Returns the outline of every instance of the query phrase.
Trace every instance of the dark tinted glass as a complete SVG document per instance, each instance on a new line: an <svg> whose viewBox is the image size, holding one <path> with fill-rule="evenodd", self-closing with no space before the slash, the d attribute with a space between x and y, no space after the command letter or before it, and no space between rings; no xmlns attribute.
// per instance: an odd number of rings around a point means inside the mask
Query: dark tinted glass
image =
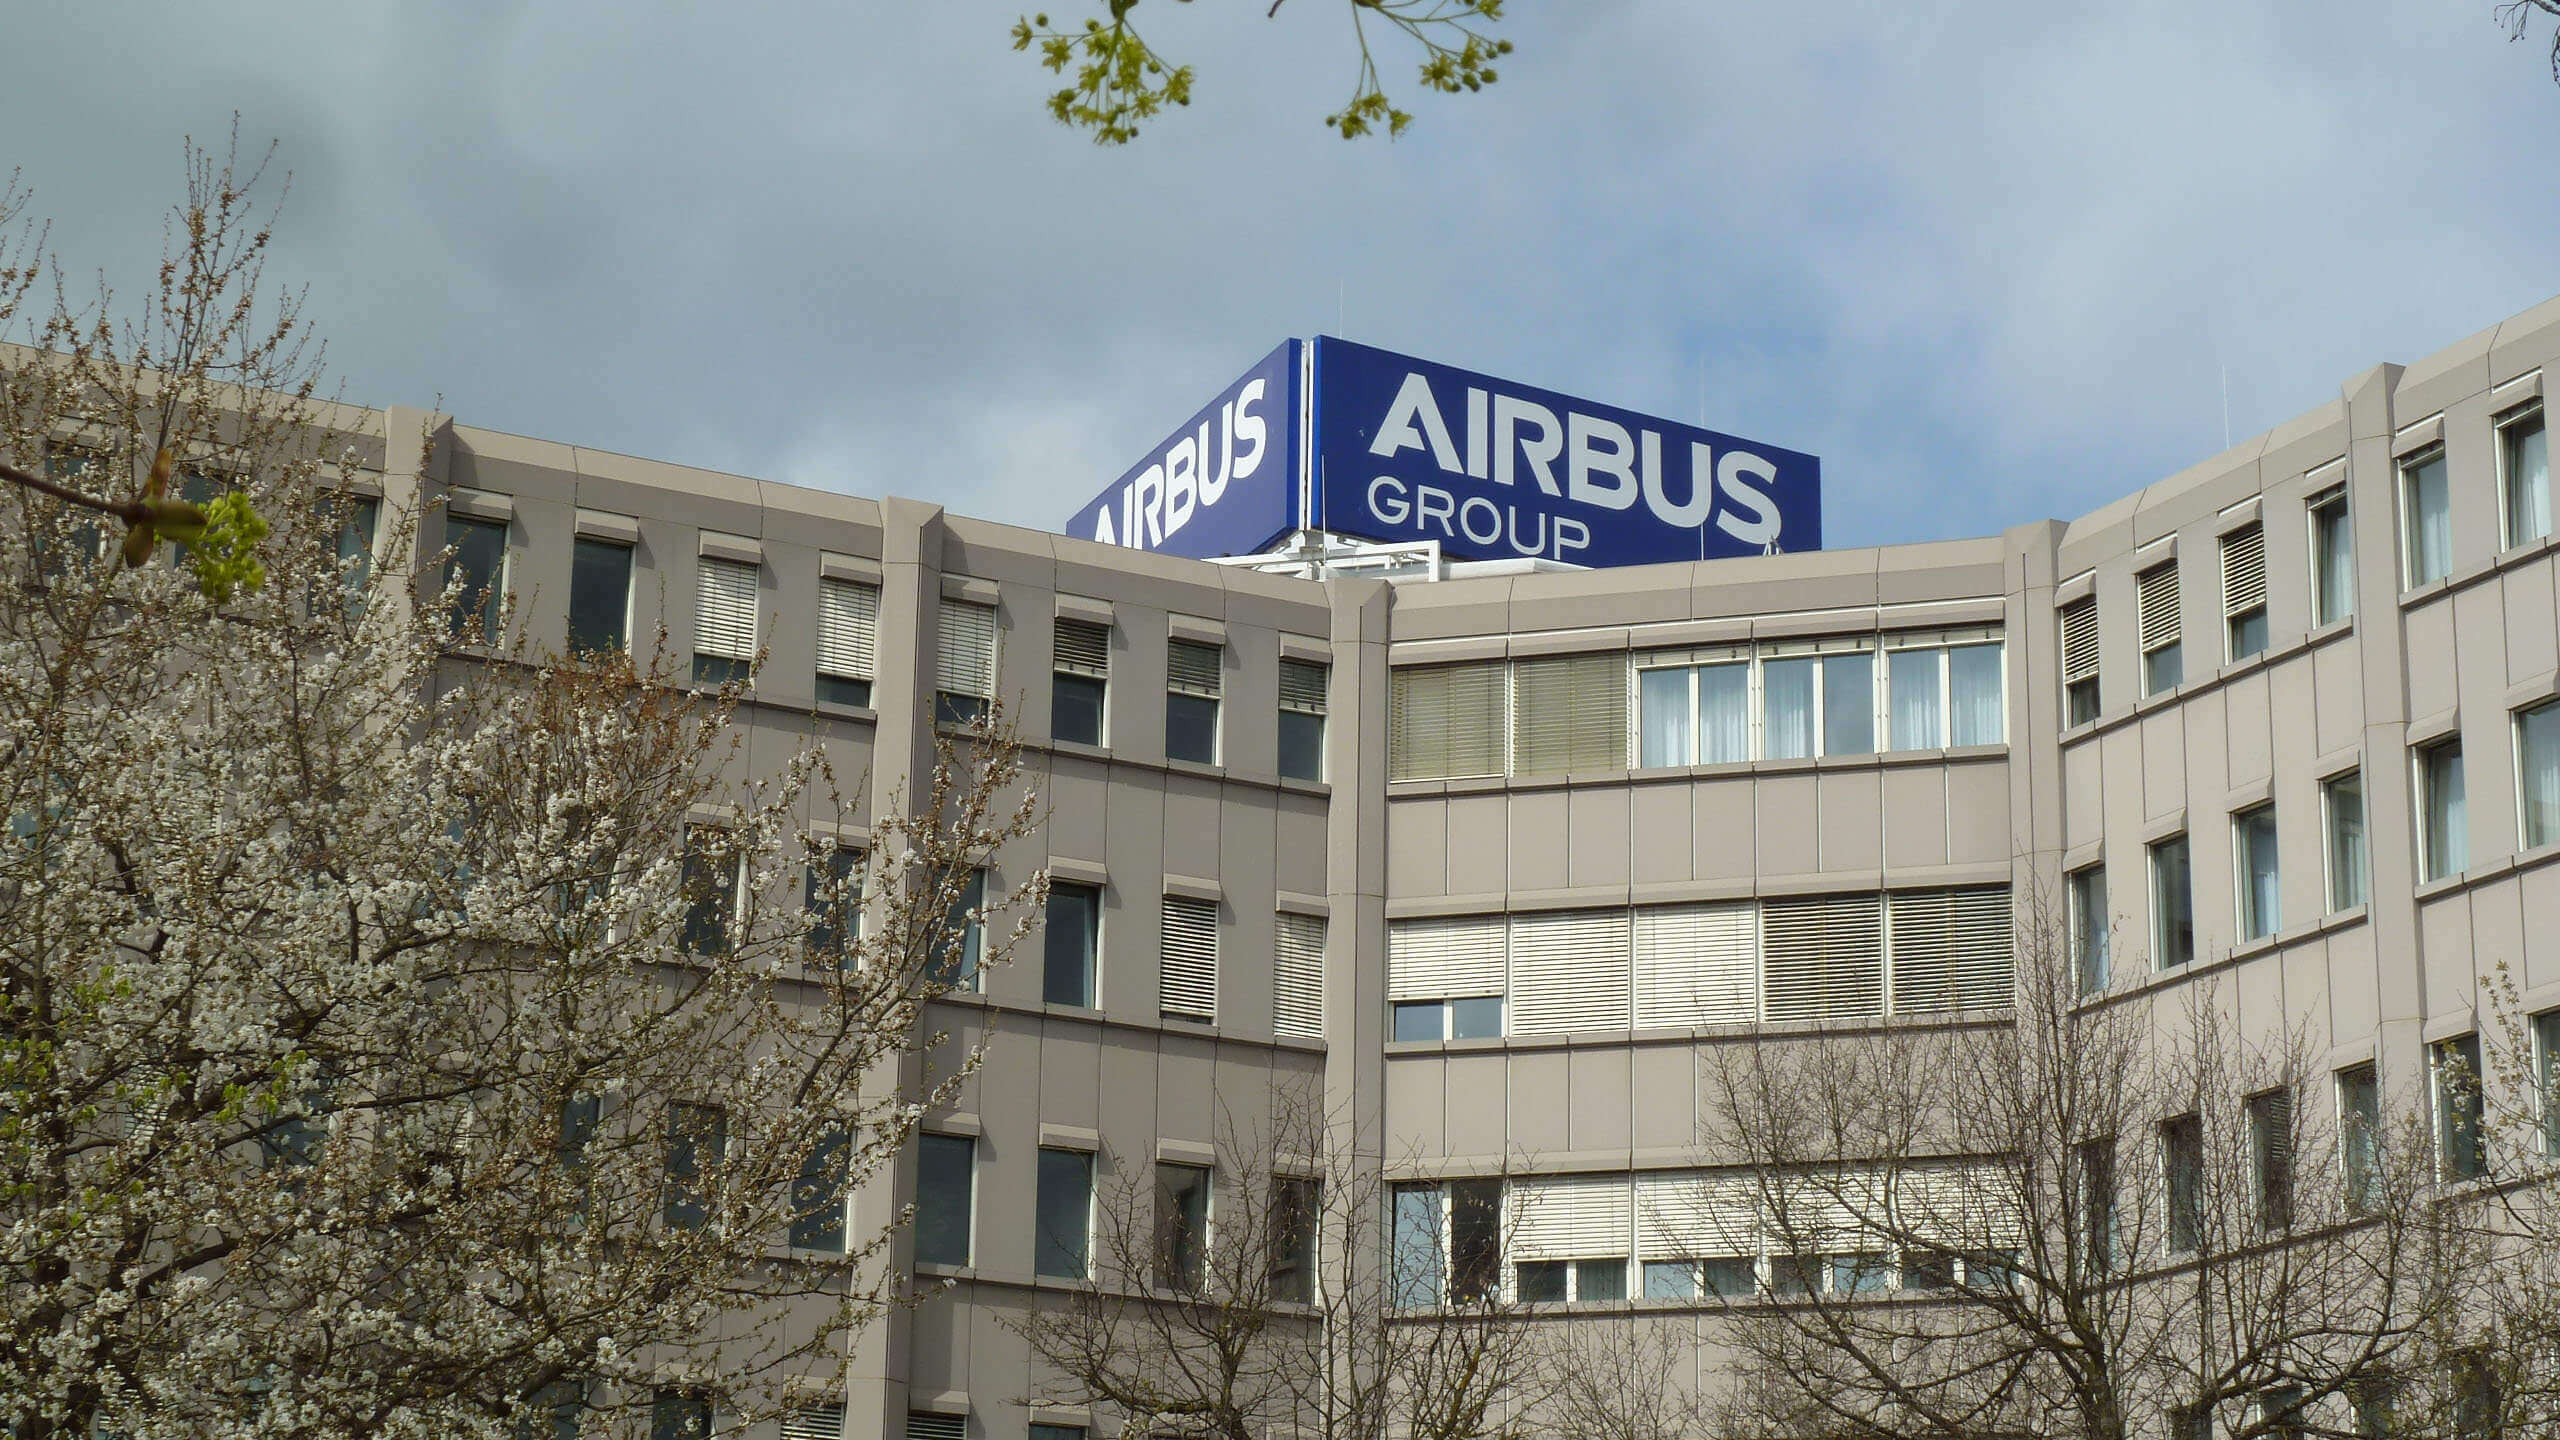
<svg viewBox="0 0 2560 1440"><path fill-rule="evenodd" d="M1047 906L1044 951L1044 999L1050 1003L1077 1006L1092 1006L1101 892L1095 886L1053 882Z"/></svg>
<svg viewBox="0 0 2560 1440"><path fill-rule="evenodd" d="M974 1142L970 1137L927 1134L919 1136L917 1198L914 1225L915 1258L917 1262L962 1267L970 1263L974 1162Z"/></svg>
<svg viewBox="0 0 2560 1440"><path fill-rule="evenodd" d="M861 853L840 847L828 853L822 861L807 867L805 905L811 918L807 944L811 960L831 959L840 964L850 958L849 944L859 932L860 896L856 891L855 877Z"/></svg>
<svg viewBox="0 0 2560 1440"><path fill-rule="evenodd" d="M1569 1268L1566 1261L1524 1262L1516 1267L1517 1298L1523 1302L1561 1302L1567 1299L1568 1276Z"/></svg>
<svg viewBox="0 0 2560 1440"><path fill-rule="evenodd" d="M1036 1205L1035 1274L1082 1280L1087 1274L1092 1186L1092 1155L1078 1151L1043 1149L1039 1151Z"/></svg>
<svg viewBox="0 0 2560 1440"><path fill-rule="evenodd" d="M1054 676L1053 691L1052 732L1054 738L1061 741L1091 745L1101 745L1106 684L1102 679L1084 675L1061 673Z"/></svg>
<svg viewBox="0 0 2560 1440"><path fill-rule="evenodd" d="M496 634L508 526L503 523L449 516L446 523L447 543L453 548L446 572L447 597L453 607L449 613L450 632L456 637L485 641Z"/></svg>
<svg viewBox="0 0 2560 1440"><path fill-rule="evenodd" d="M797 1248L841 1253L846 1241L845 1199L848 1153L847 1137L838 1134L825 1137L806 1157L791 1190L790 1244Z"/></svg>
<svg viewBox="0 0 2560 1440"><path fill-rule="evenodd" d="M716 1165L725 1151L725 1112L715 1107L679 1103L668 1110L665 1149L666 1190L663 1210L666 1223L677 1228L699 1228L708 1216L706 1172Z"/></svg>
<svg viewBox="0 0 2560 1440"><path fill-rule="evenodd" d="M1205 764L1216 764L1217 727L1219 703L1216 699L1181 693L1168 693L1166 712L1166 753L1168 758Z"/></svg>
<svg viewBox="0 0 2560 1440"><path fill-rule="evenodd" d="M935 718L937 724L965 728L974 727L984 722L988 713L988 703L985 698L942 691L937 693Z"/></svg>
<svg viewBox="0 0 2560 1440"><path fill-rule="evenodd" d="M868 680L843 677L822 673L817 676L817 699L823 703L858 708L869 708L872 700L872 682Z"/></svg>
<svg viewBox="0 0 2560 1440"><path fill-rule="evenodd" d="M1279 713L1279 773L1286 778L1319 782L1323 777L1324 716L1285 709Z"/></svg>
<svg viewBox="0 0 2560 1440"><path fill-rule="evenodd" d="M1502 1181L1469 1180L1450 1184L1450 1243L1452 1296L1461 1302L1479 1300L1494 1294L1499 1284L1501 1256L1500 1222Z"/></svg>
<svg viewBox="0 0 2560 1440"><path fill-rule="evenodd" d="M581 536L574 543L570 594L569 643L573 652L592 653L622 650L628 646L627 618L632 551L627 547Z"/></svg>
<svg viewBox="0 0 2560 1440"><path fill-rule="evenodd" d="M751 662L745 659L711 654L696 653L693 664L693 676L695 683L705 686L721 686L733 683L747 683L751 676Z"/></svg>

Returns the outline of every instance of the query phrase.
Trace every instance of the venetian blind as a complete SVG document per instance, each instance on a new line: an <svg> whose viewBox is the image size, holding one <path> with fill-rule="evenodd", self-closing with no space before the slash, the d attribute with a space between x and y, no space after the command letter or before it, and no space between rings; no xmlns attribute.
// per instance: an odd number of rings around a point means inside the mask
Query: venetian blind
<svg viewBox="0 0 2560 1440"><path fill-rule="evenodd" d="M816 668L820 673L867 681L875 676L879 590L876 586L823 577L820 586Z"/></svg>
<svg viewBox="0 0 2560 1440"><path fill-rule="evenodd" d="M2267 593L2263 529L2253 525L2225 537L2222 542L2224 609L2227 616L2241 615L2265 606Z"/></svg>
<svg viewBox="0 0 2560 1440"><path fill-rule="evenodd" d="M2139 645L2146 654L2180 640L2179 582L2177 565L2171 562L2146 571L2137 578Z"/></svg>
<svg viewBox="0 0 2560 1440"><path fill-rule="evenodd" d="M1620 652L1525 659L1515 662L1513 680L1515 713L1512 774L1524 775L1626 769L1628 657Z"/></svg>
<svg viewBox="0 0 2560 1440"><path fill-rule="evenodd" d="M1514 1181L1506 1190L1506 1251L1513 1261L1590 1258L1623 1258L1632 1255L1631 1190L1628 1176L1621 1174Z"/></svg>
<svg viewBox="0 0 2560 1440"><path fill-rule="evenodd" d="M1874 894L1770 898L1762 903L1764 1017L1771 1022L1855 1019L1881 1016L1884 1000L1881 909Z"/></svg>
<svg viewBox="0 0 2560 1440"><path fill-rule="evenodd" d="M1168 645L1168 687L1175 691L1215 698L1221 694L1221 665L1223 654L1221 647L1197 642L1174 640Z"/></svg>
<svg viewBox="0 0 2560 1440"><path fill-rule="evenodd" d="M996 631L996 612L993 606L944 598L940 605L936 639L936 686L941 692L992 699L994 690Z"/></svg>
<svg viewBox="0 0 2560 1440"><path fill-rule="evenodd" d="M1757 1255L1760 1245L1756 1183L1746 1174L1640 1173L1635 1177L1635 1222L1638 1253L1646 1259L1687 1259Z"/></svg>
<svg viewBox="0 0 2560 1440"><path fill-rule="evenodd" d="M846 1410L842 1402L832 1404L805 1406L789 1411L782 1420L781 1440L844 1440Z"/></svg>
<svg viewBox="0 0 2560 1440"><path fill-rule="evenodd" d="M1893 1010L1897 1015L2011 1006L2014 1000L2014 969L2010 896L2007 886L1958 890L1895 892L1888 896Z"/></svg>
<svg viewBox="0 0 2560 1440"><path fill-rule="evenodd" d="M2099 631L2095 597L2091 595L2062 608L2060 618L2063 674L2066 681L2076 681L2097 673L2099 666Z"/></svg>
<svg viewBox="0 0 2560 1440"><path fill-rule="evenodd" d="M1632 991L1629 911L1617 909L1529 913L1511 917L1508 1028L1511 1034L1562 1033L1629 1029Z"/></svg>
<svg viewBox="0 0 2560 1440"><path fill-rule="evenodd" d="M966 1440L967 1428L966 1416L925 1412L908 1412L904 1433L907 1440Z"/></svg>
<svg viewBox="0 0 2560 1440"><path fill-rule="evenodd" d="M1282 709L1317 714L1326 713L1329 670L1327 666L1311 662L1283 659L1279 667L1280 705Z"/></svg>
<svg viewBox="0 0 2560 1440"><path fill-rule="evenodd" d="M1390 1000L1429 1000L1502 995L1506 987L1506 922L1502 916L1403 920L1391 922L1388 941L1388 984Z"/></svg>
<svg viewBox="0 0 2560 1440"><path fill-rule="evenodd" d="M1758 928L1756 906L1747 902L1638 908L1634 913L1634 1025L1638 1029L1752 1022L1758 1018Z"/></svg>
<svg viewBox="0 0 2560 1440"><path fill-rule="evenodd" d="M1298 1038L1322 1038L1323 971L1327 922L1321 917L1284 912L1276 914L1274 961L1274 1034Z"/></svg>
<svg viewBox="0 0 2560 1440"><path fill-rule="evenodd" d="M1217 904L1212 901L1169 895L1162 900L1159 956L1160 964L1160 1009L1163 1013L1204 1020L1214 1020L1216 1013L1218 966Z"/></svg>
<svg viewBox="0 0 2560 1440"><path fill-rule="evenodd" d="M1074 619L1060 619L1055 622L1053 645L1055 670L1102 678L1108 675L1108 626Z"/></svg>
<svg viewBox="0 0 2560 1440"><path fill-rule="evenodd" d="M1390 706L1390 778L1397 780L1501 776L1508 750L1508 667L1503 661L1491 661L1394 670Z"/></svg>
<svg viewBox="0 0 2560 1440"><path fill-rule="evenodd" d="M751 660L756 654L760 568L756 565L704 556L698 560L698 600L695 645L696 653Z"/></svg>

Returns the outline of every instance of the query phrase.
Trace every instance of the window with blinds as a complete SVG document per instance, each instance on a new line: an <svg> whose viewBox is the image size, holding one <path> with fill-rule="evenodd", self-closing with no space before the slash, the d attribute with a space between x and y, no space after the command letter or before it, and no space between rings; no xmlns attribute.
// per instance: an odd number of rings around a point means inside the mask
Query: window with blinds
<svg viewBox="0 0 2560 1440"><path fill-rule="evenodd" d="M1512 1034L1551 1034L1629 1029L1631 1020L1630 915L1623 909L1529 913L1510 918L1509 1029Z"/></svg>
<svg viewBox="0 0 2560 1440"><path fill-rule="evenodd" d="M1638 908L1633 914L1634 1024L1636 1028L1687 1028L1702 1025L1751 1022L1759 1019L1758 907L1747 902Z"/></svg>
<svg viewBox="0 0 2560 1440"><path fill-rule="evenodd" d="M1400 920L1390 923L1388 942L1388 984L1390 1001L1438 1000L1458 997L1502 995L1506 984L1506 919L1500 916Z"/></svg>
<svg viewBox="0 0 2560 1440"><path fill-rule="evenodd" d="M1322 1039L1323 969L1327 923L1322 917L1284 912L1276 914L1274 958L1274 1034L1284 1037Z"/></svg>
<svg viewBox="0 0 2560 1440"><path fill-rule="evenodd" d="M1627 1259L1633 1252L1633 1196L1628 1175L1559 1177L1517 1181L1507 1187L1504 1230L1509 1258L1516 1262L1594 1258Z"/></svg>
<svg viewBox="0 0 2560 1440"><path fill-rule="evenodd" d="M1281 709L1317 715L1326 714L1329 667L1319 663L1282 659L1279 670Z"/></svg>
<svg viewBox="0 0 2560 1440"><path fill-rule="evenodd" d="M904 1432L905 1440L967 1440L967 1417L963 1415L912 1411L907 1414Z"/></svg>
<svg viewBox="0 0 2560 1440"><path fill-rule="evenodd" d="M2222 543L2224 613L2226 617L2229 660L2240 660L2264 651L2268 642L2267 592L2263 528L2254 524L2225 536Z"/></svg>
<svg viewBox="0 0 2560 1440"><path fill-rule="evenodd" d="M1107 679L1109 628L1101 624L1071 619L1060 619L1055 622L1053 646L1053 664L1056 671Z"/></svg>
<svg viewBox="0 0 2560 1440"><path fill-rule="evenodd" d="M2099 684L2099 630L2095 596L2089 596L2063 607L2059 613L2062 671L2065 693L2066 724L2076 725L2096 718L2100 707Z"/></svg>
<svg viewBox="0 0 2560 1440"><path fill-rule="evenodd" d="M1676 1173L1638 1173L1634 1178L1634 1220L1638 1255L1648 1259L1694 1259L1712 1257L1757 1256L1761 1245L1758 1186L1747 1175Z"/></svg>
<svg viewBox="0 0 2560 1440"><path fill-rule="evenodd" d="M1055 740L1098 746L1104 743L1108 669L1109 628L1104 624L1061 618L1054 624L1051 733Z"/></svg>
<svg viewBox="0 0 2560 1440"><path fill-rule="evenodd" d="M1769 1022L1844 1020L1880 1017L1885 1007L1881 907L1875 894L1771 898L1762 903L1762 928L1764 989L1763 1014Z"/></svg>
<svg viewBox="0 0 2560 1440"><path fill-rule="evenodd" d="M1159 957L1160 1010L1164 1015L1211 1022L1216 1016L1218 969L1217 902L1169 894L1162 899Z"/></svg>
<svg viewBox="0 0 2560 1440"><path fill-rule="evenodd" d="M1622 653L1556 656L1516 661L1513 666L1514 723L1511 774L1523 775L1627 769L1628 657Z"/></svg>
<svg viewBox="0 0 2560 1440"><path fill-rule="evenodd" d="M1399 780L1483 777L1503 775L1509 748L1509 668L1504 661L1489 661L1394 670L1390 695L1389 778Z"/></svg>
<svg viewBox="0 0 2560 1440"><path fill-rule="evenodd" d="M2179 685L2183 678L2178 567L2173 560L2145 571L2137 577L2137 618L2140 649L2143 653L2145 694L2153 694Z"/></svg>
<svg viewBox="0 0 2560 1440"><path fill-rule="evenodd" d="M937 723L967 725L984 721L995 691L997 614L994 606L944 598L939 607L936 640Z"/></svg>
<svg viewBox="0 0 2560 1440"><path fill-rule="evenodd" d="M1167 758L1209 765L1219 763L1220 711L1224 652L1221 646L1173 639L1168 645L1165 747Z"/></svg>
<svg viewBox="0 0 2560 1440"><path fill-rule="evenodd" d="M1223 650L1220 646L1192 641L1174 640L1168 643L1167 676L1168 688L1176 692L1215 699L1221 695Z"/></svg>
<svg viewBox="0 0 2560 1440"><path fill-rule="evenodd" d="M876 643L880 591L876 586L831 578L820 579L817 643L818 700L867 708L876 674Z"/></svg>
<svg viewBox="0 0 2560 1440"><path fill-rule="evenodd" d="M1284 659L1279 664L1278 769L1284 778L1321 782L1323 775L1323 758L1329 667L1317 663Z"/></svg>
<svg viewBox="0 0 2560 1440"><path fill-rule="evenodd" d="M841 1402L828 1404L803 1406L786 1413L781 1422L781 1440L845 1440L846 1406Z"/></svg>
<svg viewBox="0 0 2560 1440"><path fill-rule="evenodd" d="M2010 893L2006 886L1954 890L1891 892L1887 901L1893 1014L1911 1014L2007 1007L2014 1001L2014 963Z"/></svg>
<svg viewBox="0 0 2560 1440"><path fill-rule="evenodd" d="M715 684L746 680L757 650L760 566L706 556L697 561L697 608L695 642L695 677L698 682Z"/></svg>

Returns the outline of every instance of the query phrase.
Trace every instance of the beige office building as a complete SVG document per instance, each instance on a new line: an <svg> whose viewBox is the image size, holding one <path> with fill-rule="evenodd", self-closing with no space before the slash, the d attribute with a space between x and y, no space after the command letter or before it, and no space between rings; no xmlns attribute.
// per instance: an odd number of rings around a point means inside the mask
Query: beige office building
<svg viewBox="0 0 2560 1440"><path fill-rule="evenodd" d="M2560 372L2560 300L2420 360L2350 376L2333 401L2090 514L1969 540L1590 571L1461 566L1320 579L1156 556L945 512L680 468L451 424L423 476L386 475L386 492L440 497L516 593L528 639L561 644L573 622L666 634L711 674L762 649L746 721L778 754L814 724L878 806L929 756L935 725L999 697L1020 722L1052 811L1036 840L998 858L993 885L1049 867L1090 945L1033 943L941 1009L987 1060L865 1222L915 1198L923 1215L898 1259L948 1288L859 1341L845 1433L1020 1440L1099 1419L1029 1406L1040 1382L1002 1318L1077 1280L1036 1219L1097 1173L1215 1160L1222 1115L1254 1112L1283 1081L1315 1085L1390 1157L1401 1225L1457 1178L1573 1192L1536 1234L1504 1235L1506 1283L1528 1283L1557 1314L1708 1310L1720 1278L1647 1231L1633 1197L1699 1166L1698 1080L1717 1049L1763 1033L1927 1014L1995 1016L2010 1001L2013 914L2030 892L2066 896L2113 923L2103 985L2128 1000L2209 982L2253 1032L2308 1025L2335 1072L2420 1076L2429 1045L2473 1028L2479 978L2504 961L2535 1008L2560 1008L2560 590L2544 410Z"/></svg>

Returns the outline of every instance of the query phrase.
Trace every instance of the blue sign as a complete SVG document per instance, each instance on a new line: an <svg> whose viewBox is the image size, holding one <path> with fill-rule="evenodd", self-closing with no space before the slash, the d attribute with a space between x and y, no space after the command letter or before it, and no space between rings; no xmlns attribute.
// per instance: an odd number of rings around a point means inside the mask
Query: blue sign
<svg viewBox="0 0 2560 1440"><path fill-rule="evenodd" d="M1254 554L1266 549L1296 524L1302 467L1298 442L1301 342L1290 339L1272 352L1067 522L1067 532L1074 537L1194 558Z"/></svg>
<svg viewBox="0 0 2560 1440"><path fill-rule="evenodd" d="M1383 541L1438 540L1445 554L1465 558L1535 557L1588 566L1614 566L1817 549L1821 543L1818 458L1324 336L1314 342L1313 501L1308 526Z"/></svg>

